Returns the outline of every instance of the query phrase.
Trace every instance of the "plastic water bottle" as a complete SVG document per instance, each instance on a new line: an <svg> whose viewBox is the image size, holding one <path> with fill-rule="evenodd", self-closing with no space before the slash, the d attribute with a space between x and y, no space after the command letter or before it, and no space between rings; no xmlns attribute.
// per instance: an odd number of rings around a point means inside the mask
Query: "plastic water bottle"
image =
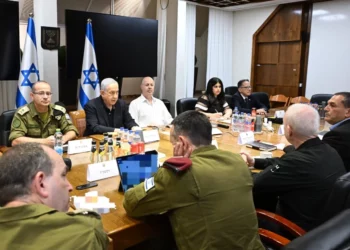
<svg viewBox="0 0 350 250"><path fill-rule="evenodd" d="M62 138L63 136L60 129L56 129L56 132L54 136L55 138L54 150L60 155L62 156L63 155L63 151Z"/></svg>
<svg viewBox="0 0 350 250"><path fill-rule="evenodd" d="M232 130L233 132L237 132L239 131L238 126L238 115L236 114L235 113L232 117Z"/></svg>
<svg viewBox="0 0 350 250"><path fill-rule="evenodd" d="M238 115L239 114L238 107L235 107L233 113L234 114Z"/></svg>
<svg viewBox="0 0 350 250"><path fill-rule="evenodd" d="M128 142L128 140L129 134L128 129L124 129L124 132L122 140L124 142Z"/></svg>

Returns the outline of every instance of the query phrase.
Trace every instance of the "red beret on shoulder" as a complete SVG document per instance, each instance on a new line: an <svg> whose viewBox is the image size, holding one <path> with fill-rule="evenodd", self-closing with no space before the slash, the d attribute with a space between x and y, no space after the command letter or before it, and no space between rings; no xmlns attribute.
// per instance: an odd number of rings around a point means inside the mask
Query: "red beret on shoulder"
<svg viewBox="0 0 350 250"><path fill-rule="evenodd" d="M170 158L164 162L162 167L173 170L176 173L182 172L186 170L191 167L192 163L192 162L189 158L181 157L173 157L171 158Z"/></svg>

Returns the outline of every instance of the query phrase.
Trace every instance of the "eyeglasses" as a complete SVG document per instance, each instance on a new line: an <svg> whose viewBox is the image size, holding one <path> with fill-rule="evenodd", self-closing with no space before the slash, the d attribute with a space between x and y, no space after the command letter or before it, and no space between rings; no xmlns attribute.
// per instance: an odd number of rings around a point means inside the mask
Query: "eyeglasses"
<svg viewBox="0 0 350 250"><path fill-rule="evenodd" d="M46 91L48 92L42 91L38 92L31 92L34 94L41 96L48 95L46 96L51 96L52 94L52 92L50 92Z"/></svg>
<svg viewBox="0 0 350 250"><path fill-rule="evenodd" d="M106 92L111 96L118 95L119 93L119 91L109 91L111 92Z"/></svg>
<svg viewBox="0 0 350 250"><path fill-rule="evenodd" d="M249 86L245 86L247 87L239 87L242 88L247 89L251 89L253 87Z"/></svg>

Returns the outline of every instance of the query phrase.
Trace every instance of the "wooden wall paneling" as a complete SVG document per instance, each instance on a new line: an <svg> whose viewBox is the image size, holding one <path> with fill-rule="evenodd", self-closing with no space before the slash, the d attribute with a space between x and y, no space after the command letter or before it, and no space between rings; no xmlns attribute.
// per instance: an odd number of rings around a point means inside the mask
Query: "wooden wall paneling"
<svg viewBox="0 0 350 250"><path fill-rule="evenodd" d="M277 76L277 85L282 86L298 87L299 76L300 70L300 65L298 64L278 64L276 68L278 73Z"/></svg>
<svg viewBox="0 0 350 250"><path fill-rule="evenodd" d="M285 6L280 12L278 16L279 17L278 30L278 41L291 41L300 40L301 23L302 17L302 5L303 4L299 3L298 4L286 5Z"/></svg>
<svg viewBox="0 0 350 250"><path fill-rule="evenodd" d="M262 42L278 42L279 40L278 28L279 24L279 17L277 14L263 29L257 38L257 42L261 43Z"/></svg>
<svg viewBox="0 0 350 250"><path fill-rule="evenodd" d="M278 60L279 50L279 43L259 43L258 46L257 64L277 64L279 59Z"/></svg>
<svg viewBox="0 0 350 250"><path fill-rule="evenodd" d="M262 85L258 85L254 90L254 92L265 92L270 94L268 95L275 95L276 91L276 90L275 86Z"/></svg>
<svg viewBox="0 0 350 250"><path fill-rule="evenodd" d="M305 61L307 51L304 44L305 36L306 24L310 24L310 20L306 21L304 17L307 16L305 5L312 5L312 3L300 3L281 5L274 11L259 29L255 33L253 39L253 50L251 74L251 82L255 90L265 90L269 94L283 94L287 96L297 96L300 88L299 84L305 76L305 71L307 68L307 61ZM278 59L276 64L276 51ZM271 86L276 86L276 88L271 88ZM276 49L278 42L278 50Z"/></svg>
<svg viewBox="0 0 350 250"><path fill-rule="evenodd" d="M256 87L260 85L277 85L278 80L277 69L277 65L269 64L261 64L261 65L256 67L256 71L257 77L256 77L258 80L255 85Z"/></svg>
<svg viewBox="0 0 350 250"><path fill-rule="evenodd" d="M282 86L278 86L275 88L276 92L275 94L282 94L288 97L292 97L296 96L297 91L298 93L298 88L296 87Z"/></svg>
<svg viewBox="0 0 350 250"><path fill-rule="evenodd" d="M299 41L295 41L293 42L284 42L280 43L279 55L278 62L281 64L298 64L300 63L301 55L301 42Z"/></svg>
<svg viewBox="0 0 350 250"><path fill-rule="evenodd" d="M265 21L258 29L254 34L253 36L252 47L252 51L251 70L251 77L250 75L251 86L253 86L254 88L255 82L255 72L257 56L257 50L256 48L258 40L258 34L259 36L262 30L274 17L279 11L282 7L282 5L279 5L270 15Z"/></svg>

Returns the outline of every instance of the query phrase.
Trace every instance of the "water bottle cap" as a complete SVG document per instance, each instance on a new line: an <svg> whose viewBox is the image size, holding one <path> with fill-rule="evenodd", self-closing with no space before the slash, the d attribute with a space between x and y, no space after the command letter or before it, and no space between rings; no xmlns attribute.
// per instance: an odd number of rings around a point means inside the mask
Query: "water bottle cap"
<svg viewBox="0 0 350 250"><path fill-rule="evenodd" d="M56 128L56 132L60 132L61 130L58 128Z"/></svg>

